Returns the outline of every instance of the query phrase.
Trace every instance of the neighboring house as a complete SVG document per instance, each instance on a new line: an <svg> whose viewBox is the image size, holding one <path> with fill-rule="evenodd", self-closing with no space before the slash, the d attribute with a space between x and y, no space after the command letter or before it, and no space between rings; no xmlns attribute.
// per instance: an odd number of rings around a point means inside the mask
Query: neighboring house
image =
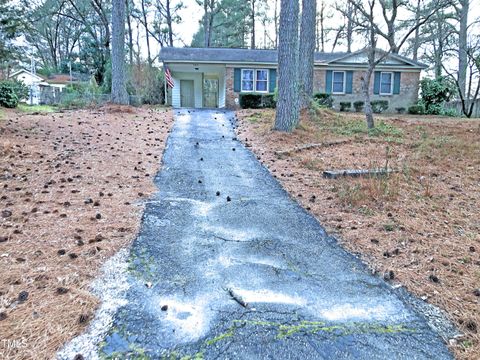
<svg viewBox="0 0 480 360"><path fill-rule="evenodd" d="M69 84L73 84L78 82L78 78L65 74L54 74L47 77L45 77L45 81L49 84L51 90L42 94L42 100L41 98L42 103L51 104L55 104L59 102L61 95L63 91Z"/></svg>
<svg viewBox="0 0 480 360"><path fill-rule="evenodd" d="M222 48L162 48L159 59L170 69L175 86L169 91L168 103L175 107L239 108L239 94L248 93L270 94L275 91L277 79L277 51ZM338 108L340 102L363 101L361 79L367 67L367 58L366 49L352 53L315 53L314 92L331 93L334 100L334 107ZM371 100L388 100L390 113L401 107L406 108L417 101L420 72L428 66L395 54L391 54L377 67L371 82Z"/></svg>
<svg viewBox="0 0 480 360"><path fill-rule="evenodd" d="M10 79L14 79L24 83L29 89L29 98L20 100L23 101L30 105L37 105L41 103L41 94L49 88L49 84L45 80L44 78L27 70L23 69L12 73L9 77Z"/></svg>
<svg viewBox="0 0 480 360"><path fill-rule="evenodd" d="M46 77L35 74L27 70L23 69L10 75L9 79L15 79L24 83L30 90L30 95L28 99L21 99L31 105L35 105L49 103L47 104L55 103L60 94L68 84L74 83L78 80L75 78L71 79L70 75L62 74L57 74Z"/></svg>

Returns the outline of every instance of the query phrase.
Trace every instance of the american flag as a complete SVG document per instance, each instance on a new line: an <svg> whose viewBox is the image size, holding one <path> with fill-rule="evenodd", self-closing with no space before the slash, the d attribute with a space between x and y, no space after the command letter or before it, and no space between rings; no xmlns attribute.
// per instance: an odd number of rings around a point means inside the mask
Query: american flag
<svg viewBox="0 0 480 360"><path fill-rule="evenodd" d="M167 83L167 84L170 88L174 88L174 82L169 68L165 66L165 79Z"/></svg>

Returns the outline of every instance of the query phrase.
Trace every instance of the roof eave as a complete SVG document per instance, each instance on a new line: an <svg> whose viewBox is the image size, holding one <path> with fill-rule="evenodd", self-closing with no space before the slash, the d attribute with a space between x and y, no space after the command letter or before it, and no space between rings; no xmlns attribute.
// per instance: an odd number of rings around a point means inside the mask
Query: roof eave
<svg viewBox="0 0 480 360"><path fill-rule="evenodd" d="M174 59L172 60L164 59L160 59L161 62L166 63L192 64L252 64L273 65L278 65L278 63L276 62L269 62L249 61L223 61L219 60L213 61L200 60L202 61L192 60L178 60Z"/></svg>
<svg viewBox="0 0 480 360"><path fill-rule="evenodd" d="M269 62L247 61L239 62L241 61L203 61L181 60L172 60L162 59L161 62L169 64L204 64L227 65L251 65L274 66L278 66L278 62ZM365 68L369 65L365 63L352 63L330 62L314 62L314 66L318 67L327 66L331 66ZM396 68L405 68L413 70L422 70L428 68L428 66L418 66L406 64L407 65L389 64L382 64L377 66L377 68L387 67Z"/></svg>

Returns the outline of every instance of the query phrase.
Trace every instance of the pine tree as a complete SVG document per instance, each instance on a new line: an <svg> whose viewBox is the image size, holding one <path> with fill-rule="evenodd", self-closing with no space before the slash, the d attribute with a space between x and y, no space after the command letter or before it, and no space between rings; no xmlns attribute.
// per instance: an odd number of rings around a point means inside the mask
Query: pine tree
<svg viewBox="0 0 480 360"><path fill-rule="evenodd" d="M125 53L124 49L125 41L125 0L112 0L112 52L111 56L112 68L112 102L116 104L129 104L129 97L126 89L125 68Z"/></svg>
<svg viewBox="0 0 480 360"><path fill-rule="evenodd" d="M300 97L300 109L302 110L309 107L311 98L313 94L314 59L315 48L316 16L316 0L303 0L302 5L302 13L299 46L299 71Z"/></svg>
<svg viewBox="0 0 480 360"><path fill-rule="evenodd" d="M295 128L298 123L299 114L298 77L298 23L299 5L298 0L282 0L281 4L279 34L278 63L278 97L275 122L274 127L275 130L290 132Z"/></svg>

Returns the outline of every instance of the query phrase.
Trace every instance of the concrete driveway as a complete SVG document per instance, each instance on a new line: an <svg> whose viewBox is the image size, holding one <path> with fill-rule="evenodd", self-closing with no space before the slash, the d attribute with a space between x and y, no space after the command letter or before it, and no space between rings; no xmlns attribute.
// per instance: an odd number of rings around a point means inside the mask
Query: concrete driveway
<svg viewBox="0 0 480 360"><path fill-rule="evenodd" d="M232 125L233 113L209 110L176 110L176 123L168 141L163 169L155 179L160 191L147 204L140 233L133 245L129 256L128 289L125 303L115 314L113 324L102 346L102 352L107 356L122 358L144 356L148 358L270 359L452 359L451 355L438 335L432 331L404 297L400 298L384 281L370 274L362 263L345 251L328 235L317 221L297 204L247 149L236 140Z"/></svg>

